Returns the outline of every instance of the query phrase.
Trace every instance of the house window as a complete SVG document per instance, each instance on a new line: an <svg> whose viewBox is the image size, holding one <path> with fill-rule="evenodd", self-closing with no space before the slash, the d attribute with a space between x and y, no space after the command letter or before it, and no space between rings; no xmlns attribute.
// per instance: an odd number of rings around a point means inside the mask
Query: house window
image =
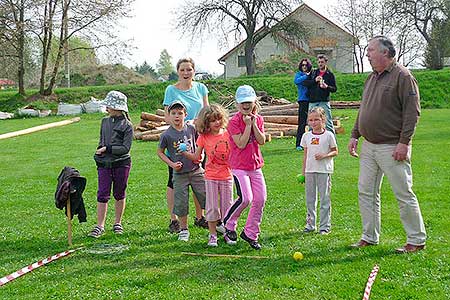
<svg viewBox="0 0 450 300"><path fill-rule="evenodd" d="M316 35L319 36L324 36L325 32L325 28L324 27L320 27L316 29Z"/></svg>
<svg viewBox="0 0 450 300"><path fill-rule="evenodd" d="M238 55L238 67L246 67L246 57L243 55Z"/></svg>

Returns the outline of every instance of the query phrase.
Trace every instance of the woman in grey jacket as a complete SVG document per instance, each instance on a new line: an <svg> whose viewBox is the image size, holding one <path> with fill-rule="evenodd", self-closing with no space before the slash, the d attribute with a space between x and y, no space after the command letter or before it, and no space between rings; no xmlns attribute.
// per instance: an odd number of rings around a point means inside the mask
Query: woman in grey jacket
<svg viewBox="0 0 450 300"><path fill-rule="evenodd" d="M133 131L132 124L128 115L127 98L123 93L116 91L111 91L107 95L104 101L109 116L102 119L100 134L99 144L95 153L94 158L97 166L98 174L97 211L97 223L93 229L88 235L92 237L97 238L103 234L108 204L110 197L112 186L115 203L115 221L112 229L115 234L123 234L122 219L125 207L126 191L131 164L130 150L133 138Z"/></svg>

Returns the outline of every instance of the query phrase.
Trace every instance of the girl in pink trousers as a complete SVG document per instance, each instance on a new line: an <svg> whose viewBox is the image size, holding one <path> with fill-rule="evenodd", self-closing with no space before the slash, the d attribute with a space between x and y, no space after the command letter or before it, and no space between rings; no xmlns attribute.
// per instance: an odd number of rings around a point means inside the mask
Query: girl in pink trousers
<svg viewBox="0 0 450 300"><path fill-rule="evenodd" d="M259 147L265 143L264 124L263 117L257 114L256 94L253 88L247 85L243 85L237 89L235 97L237 104L238 111L231 119L227 128L230 135L230 143L231 147L230 160L230 164L236 187L238 198L228 210L224 219L224 223L226 231L224 237L227 244L236 244L237 240L237 235L236 230L238 219L245 208L251 204L248 216L243 230L239 236L248 243L251 247L257 250L261 249L258 239L260 232L260 225L267 196L265 180L261 169L264 165L264 161Z"/></svg>

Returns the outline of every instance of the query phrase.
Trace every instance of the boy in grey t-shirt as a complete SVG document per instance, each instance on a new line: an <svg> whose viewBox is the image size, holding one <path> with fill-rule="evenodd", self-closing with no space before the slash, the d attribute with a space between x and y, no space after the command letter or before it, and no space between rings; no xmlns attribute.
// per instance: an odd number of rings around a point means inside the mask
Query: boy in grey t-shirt
<svg viewBox="0 0 450 300"><path fill-rule="evenodd" d="M200 165L186 158L181 152L188 151L195 154L197 133L193 125L186 124L184 120L186 116L186 108L181 101L174 101L168 108L169 116L171 125L165 132L161 134L157 153L161 160L174 169L173 179L174 199L174 206L173 213L179 217L181 228L179 235L179 240L185 241L189 241L189 234L187 222L188 216L189 186L190 184L203 210L205 207L205 187L204 170ZM166 149L169 155L164 154Z"/></svg>

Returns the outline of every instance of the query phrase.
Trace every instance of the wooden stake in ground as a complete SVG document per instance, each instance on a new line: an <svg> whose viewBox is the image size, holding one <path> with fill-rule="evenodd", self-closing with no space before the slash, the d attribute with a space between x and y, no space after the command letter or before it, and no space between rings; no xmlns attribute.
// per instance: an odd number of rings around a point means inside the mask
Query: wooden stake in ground
<svg viewBox="0 0 450 300"><path fill-rule="evenodd" d="M0 140L27 134L32 133L38 131L44 130L55 127L59 127L81 121L79 117L77 117L69 120L67 120L51 123L46 124L29 128L27 129L16 131L0 135Z"/></svg>
<svg viewBox="0 0 450 300"><path fill-rule="evenodd" d="M216 257L225 258L240 258L259 259L266 259L270 257L262 256L255 256L237 255L219 254L200 253L182 252L183 255L194 256Z"/></svg>
<svg viewBox="0 0 450 300"><path fill-rule="evenodd" d="M67 202L66 209L67 216L68 228L68 245L71 246L72 246L72 231L71 214L70 196L70 192L69 195Z"/></svg>

